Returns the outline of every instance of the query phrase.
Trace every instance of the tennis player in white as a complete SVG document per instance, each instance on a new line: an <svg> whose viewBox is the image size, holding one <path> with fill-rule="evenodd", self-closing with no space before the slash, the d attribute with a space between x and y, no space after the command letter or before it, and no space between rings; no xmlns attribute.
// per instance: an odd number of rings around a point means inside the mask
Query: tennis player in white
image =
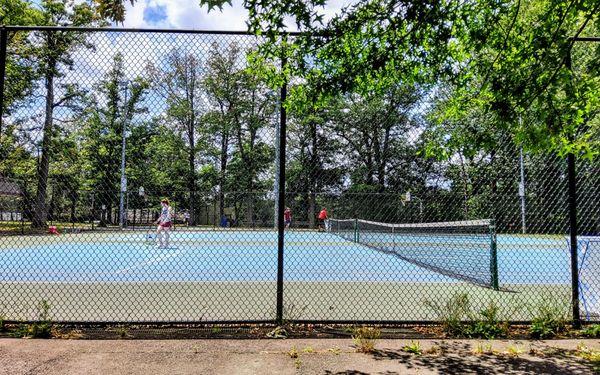
<svg viewBox="0 0 600 375"><path fill-rule="evenodd" d="M169 240L170 232L172 225L172 209L168 199L162 199L161 202L161 213L156 223L158 225L156 238L157 244L160 248L169 248Z"/></svg>

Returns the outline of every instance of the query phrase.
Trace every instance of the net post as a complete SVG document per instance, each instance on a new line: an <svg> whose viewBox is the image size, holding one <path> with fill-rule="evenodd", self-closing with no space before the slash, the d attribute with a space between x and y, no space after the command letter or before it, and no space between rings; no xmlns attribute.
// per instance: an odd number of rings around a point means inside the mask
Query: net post
<svg viewBox="0 0 600 375"><path fill-rule="evenodd" d="M491 281L491 285L494 290L499 290L498 268L497 257L497 243L496 228L495 221L491 220L489 224L490 244L490 253L491 257L490 261Z"/></svg>
<svg viewBox="0 0 600 375"><path fill-rule="evenodd" d="M358 218L354 219L354 242L357 243L359 242L359 233L358 222Z"/></svg>
<svg viewBox="0 0 600 375"><path fill-rule="evenodd" d="M391 230L392 234L392 251L393 251L397 250L395 248L395 226L392 226Z"/></svg>

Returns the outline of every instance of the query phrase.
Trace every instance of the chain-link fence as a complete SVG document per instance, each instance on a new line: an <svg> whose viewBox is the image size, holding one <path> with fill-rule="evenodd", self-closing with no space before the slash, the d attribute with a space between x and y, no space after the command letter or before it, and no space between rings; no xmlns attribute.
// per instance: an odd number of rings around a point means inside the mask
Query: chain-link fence
<svg viewBox="0 0 600 375"><path fill-rule="evenodd" d="M241 33L187 33L5 28L7 46L3 124L0 133L4 162L0 162L0 314L7 320L34 320L41 301L49 303L53 320L76 322L274 322L282 319L300 322L420 322L441 320L440 307L459 296L466 296L473 312L495 305L502 320L530 321L540 306L554 305L569 315L573 288L570 262L568 169L565 157L526 150L491 120L476 116L453 123L440 120L440 109L450 94L442 82L427 86L400 84L382 95L345 94L328 101L289 107L284 130L281 121L281 92L270 87L250 64L261 39ZM581 317L598 320L597 240L600 211L599 161L577 159L579 244L581 269ZM486 147L455 149L441 157L427 151L434 140L451 139L459 128ZM293 101L304 81L298 76L288 82L288 101ZM598 75L586 72L578 78L598 80ZM283 207L279 204L281 182L285 188ZM280 215L285 232L277 229ZM21 86L23 95L13 94Z"/></svg>

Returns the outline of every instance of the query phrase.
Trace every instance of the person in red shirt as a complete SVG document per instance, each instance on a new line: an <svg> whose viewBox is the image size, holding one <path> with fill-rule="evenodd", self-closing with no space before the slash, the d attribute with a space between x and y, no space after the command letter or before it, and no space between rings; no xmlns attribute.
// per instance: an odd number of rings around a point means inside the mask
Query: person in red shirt
<svg viewBox="0 0 600 375"><path fill-rule="evenodd" d="M285 228L289 228L291 224L292 219L292 215L291 210L289 207L286 207L284 211L284 218Z"/></svg>
<svg viewBox="0 0 600 375"><path fill-rule="evenodd" d="M326 231L328 228L328 216L326 208L323 207L318 216L318 226L319 230L323 230L323 227Z"/></svg>

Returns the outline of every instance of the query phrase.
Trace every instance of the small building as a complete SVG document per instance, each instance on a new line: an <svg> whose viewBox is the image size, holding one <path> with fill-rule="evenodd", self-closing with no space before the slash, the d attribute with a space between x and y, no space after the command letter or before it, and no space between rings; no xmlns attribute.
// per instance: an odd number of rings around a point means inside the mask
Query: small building
<svg viewBox="0 0 600 375"><path fill-rule="evenodd" d="M20 200L22 196L22 190L19 184L13 180L0 176L0 221L18 221L22 220L22 216Z"/></svg>

